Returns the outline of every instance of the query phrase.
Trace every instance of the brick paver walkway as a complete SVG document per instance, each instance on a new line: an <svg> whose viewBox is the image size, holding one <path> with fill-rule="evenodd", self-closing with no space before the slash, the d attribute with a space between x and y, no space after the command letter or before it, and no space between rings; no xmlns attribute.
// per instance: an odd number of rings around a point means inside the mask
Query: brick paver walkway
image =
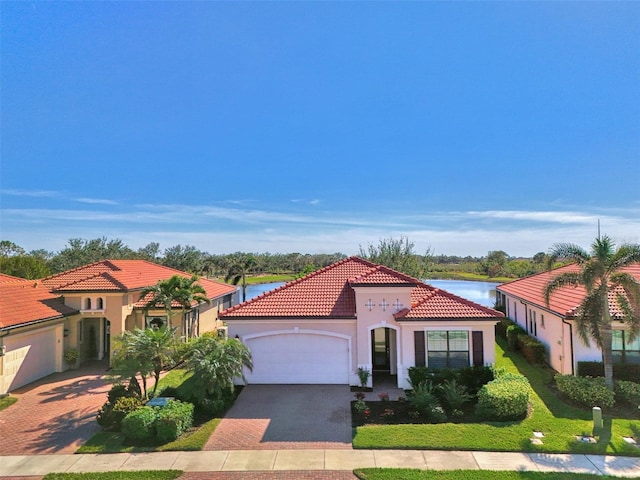
<svg viewBox="0 0 640 480"><path fill-rule="evenodd" d="M230 410L220 423L203 450L266 450L299 449L351 449L352 431L351 424L350 405L353 395L347 385L249 385L243 390Z"/></svg>
<svg viewBox="0 0 640 480"><path fill-rule="evenodd" d="M107 399L106 395L110 387L101 379L107 365L97 362L83 368L54 374L11 393L18 398L18 402L6 409L0 411L0 455L14 455L52 453L74 453L98 428L95 418L99 408Z"/></svg>

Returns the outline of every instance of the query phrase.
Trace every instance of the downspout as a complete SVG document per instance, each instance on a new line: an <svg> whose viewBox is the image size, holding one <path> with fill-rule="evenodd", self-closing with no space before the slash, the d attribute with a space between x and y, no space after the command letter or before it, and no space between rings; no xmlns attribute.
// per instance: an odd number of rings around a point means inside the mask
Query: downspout
<svg viewBox="0 0 640 480"><path fill-rule="evenodd" d="M567 325L569 326L570 336L570 341L571 363L571 374L575 376L574 361L574 350L573 339L572 328L572 324L571 324L567 322L566 321L564 317L562 319L562 323Z"/></svg>

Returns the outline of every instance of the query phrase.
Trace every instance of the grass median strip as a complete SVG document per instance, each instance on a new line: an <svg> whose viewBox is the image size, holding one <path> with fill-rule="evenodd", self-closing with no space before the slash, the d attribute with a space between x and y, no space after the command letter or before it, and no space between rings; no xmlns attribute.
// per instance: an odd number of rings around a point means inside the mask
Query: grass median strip
<svg viewBox="0 0 640 480"><path fill-rule="evenodd" d="M443 471L404 469L379 468L355 469L354 473L360 480L593 480L612 479L616 477L604 476L592 474L587 474L552 472L506 471L454 470Z"/></svg>
<svg viewBox="0 0 640 480"><path fill-rule="evenodd" d="M105 472L81 473L51 473L46 475L43 480L174 480L181 476L184 472L177 470L166 470L162 471L127 471Z"/></svg>

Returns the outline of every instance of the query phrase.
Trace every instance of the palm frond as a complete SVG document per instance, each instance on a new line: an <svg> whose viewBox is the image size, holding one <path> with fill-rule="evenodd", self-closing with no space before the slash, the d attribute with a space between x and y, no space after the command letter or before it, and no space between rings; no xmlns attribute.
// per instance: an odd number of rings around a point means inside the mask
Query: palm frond
<svg viewBox="0 0 640 480"><path fill-rule="evenodd" d="M564 272L552 278L545 286L543 290L543 295L547 306L549 306L551 295L559 289L565 287L570 286L574 286L583 285L582 280L580 274L577 272Z"/></svg>

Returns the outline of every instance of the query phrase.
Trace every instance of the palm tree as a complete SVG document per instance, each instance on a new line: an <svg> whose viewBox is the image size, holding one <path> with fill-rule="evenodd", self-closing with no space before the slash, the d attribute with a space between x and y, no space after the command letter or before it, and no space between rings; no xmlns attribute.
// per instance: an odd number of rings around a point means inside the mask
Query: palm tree
<svg viewBox="0 0 640 480"><path fill-rule="evenodd" d="M161 328L157 330L148 328L143 330L136 328L133 332L125 331L120 339L121 343L121 350L116 357L120 360L118 364L127 374L135 364L143 379L144 394L146 398L146 376L152 373L155 380L153 396L155 396L161 373L168 365L172 365L176 350L175 328Z"/></svg>
<svg viewBox="0 0 640 480"><path fill-rule="evenodd" d="M592 337L602 352L606 385L613 390L612 320L611 307L617 307L621 313L620 320L628 326L627 342L633 341L640 333L640 283L631 275L621 270L625 267L640 261L640 244L625 244L614 250L615 244L607 235L594 241L590 253L576 245L564 243L554 245L547 262L551 266L557 259L565 259L578 264L579 271L566 271L555 276L546 285L543 292L547 307L553 293L566 286L583 286L586 290L586 294L579 306L576 321L577 328L580 338L587 347Z"/></svg>
<svg viewBox="0 0 640 480"><path fill-rule="evenodd" d="M246 276L255 266L257 262L256 258L252 255L248 254L242 254L238 253L233 255L230 259L227 269L227 273L225 277L225 282L231 282L234 286L241 282L242 290L242 302L246 301Z"/></svg>
<svg viewBox="0 0 640 480"><path fill-rule="evenodd" d="M144 288L140 294L141 300L150 295L144 306L145 313L160 306L164 309L167 314L167 326L171 328L171 318L174 305L179 305L183 316L186 310L191 309L194 303L210 303L206 291L198 282L198 276L193 276L189 278L177 275L175 275L166 280L161 280L155 285ZM189 319L185 329L188 337L193 336L191 319Z"/></svg>

